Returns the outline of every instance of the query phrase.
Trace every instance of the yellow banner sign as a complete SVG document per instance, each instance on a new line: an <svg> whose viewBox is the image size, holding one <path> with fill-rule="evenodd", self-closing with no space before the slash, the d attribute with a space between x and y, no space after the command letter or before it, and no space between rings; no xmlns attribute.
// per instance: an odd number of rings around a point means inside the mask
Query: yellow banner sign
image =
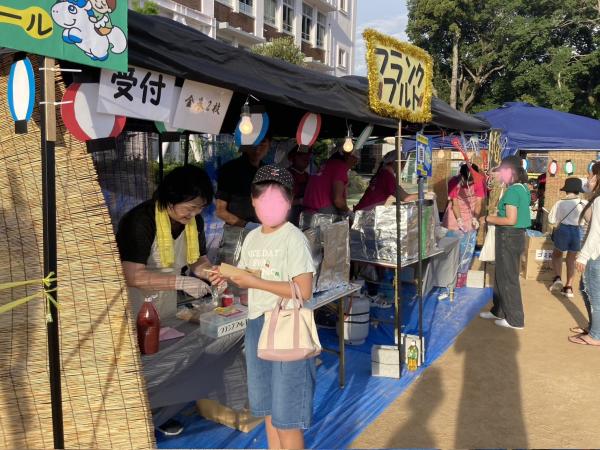
<svg viewBox="0 0 600 450"><path fill-rule="evenodd" d="M371 29L366 29L363 34L367 48L367 57L369 88L369 103L372 110L381 115L410 121L416 123L425 123L431 121L432 73L433 62L431 57L426 51L410 44L402 42Z"/></svg>

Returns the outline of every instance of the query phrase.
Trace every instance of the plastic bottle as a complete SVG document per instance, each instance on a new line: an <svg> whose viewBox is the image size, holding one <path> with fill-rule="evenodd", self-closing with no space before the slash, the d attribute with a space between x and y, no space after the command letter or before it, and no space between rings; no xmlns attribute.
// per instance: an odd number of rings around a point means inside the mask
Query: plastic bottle
<svg viewBox="0 0 600 450"><path fill-rule="evenodd" d="M408 363L408 370L411 371L415 371L418 369L418 365L419 351L414 340L410 342L412 343L408 349L407 355Z"/></svg>
<svg viewBox="0 0 600 450"><path fill-rule="evenodd" d="M137 316L137 329L138 343L141 353L147 355L157 353L159 349L160 319L157 311L153 303L153 297L147 297Z"/></svg>

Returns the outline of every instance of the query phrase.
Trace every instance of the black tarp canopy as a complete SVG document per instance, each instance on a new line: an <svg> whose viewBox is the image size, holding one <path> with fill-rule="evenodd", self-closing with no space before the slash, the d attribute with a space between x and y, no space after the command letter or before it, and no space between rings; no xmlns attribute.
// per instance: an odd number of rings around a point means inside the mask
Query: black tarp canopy
<svg viewBox="0 0 600 450"><path fill-rule="evenodd" d="M241 107L248 94L252 94L264 104L269 114L272 132L277 136L294 137L301 116L308 111L323 114L320 137L342 137L347 133L346 120L353 128L354 135L358 135L367 123L375 124L373 136L392 136L396 133L397 121L377 115L369 109L367 96L368 84L366 77L351 76L340 78L304 68L279 60L258 55L215 40L197 30L167 18L140 14L130 10L128 19L129 64L176 76L180 82L187 79L227 88L235 92L223 124L222 133L233 133L237 124ZM440 129L479 132L491 128L486 121L456 110L437 98L432 99L433 120L426 129L433 131ZM99 70L91 67L77 66L85 70L82 74L72 76L80 81L98 81ZM152 123L129 119L127 129L155 129ZM421 125L405 123L405 132L410 135L421 129ZM71 76L65 72L64 76L66 83L70 81ZM74 66L63 61L62 66Z"/></svg>

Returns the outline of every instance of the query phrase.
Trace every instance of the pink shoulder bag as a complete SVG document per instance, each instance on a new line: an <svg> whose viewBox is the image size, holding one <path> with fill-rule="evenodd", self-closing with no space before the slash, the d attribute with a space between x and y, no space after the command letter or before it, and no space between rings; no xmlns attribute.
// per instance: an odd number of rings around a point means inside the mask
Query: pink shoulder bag
<svg viewBox="0 0 600 450"><path fill-rule="evenodd" d="M292 299L286 299L280 298L273 310L265 313L265 318L258 344L258 357L264 360L275 361L296 361L311 358L321 353L321 347L317 332L316 324L314 320L313 311L303 307L303 302L300 290L296 283L290 281L292 292ZM286 309L290 302L294 308Z"/></svg>

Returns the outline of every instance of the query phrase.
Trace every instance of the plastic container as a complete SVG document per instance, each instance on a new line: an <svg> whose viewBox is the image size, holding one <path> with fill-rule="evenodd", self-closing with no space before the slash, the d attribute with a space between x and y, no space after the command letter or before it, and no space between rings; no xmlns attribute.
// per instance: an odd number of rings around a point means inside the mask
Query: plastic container
<svg viewBox="0 0 600 450"><path fill-rule="evenodd" d="M370 300L361 296L352 296L350 300L347 304L347 311L344 317L344 337L346 342L350 345L362 345L368 336L370 324Z"/></svg>
<svg viewBox="0 0 600 450"><path fill-rule="evenodd" d="M152 302L154 297L147 297L138 314L136 324L137 328L138 344L142 354L153 354L159 352L160 323L160 319L157 311Z"/></svg>
<svg viewBox="0 0 600 450"><path fill-rule="evenodd" d="M208 336L216 339L238 331L244 330L246 327L248 311L246 307L242 305L234 305L233 308L239 310L239 312L228 316L221 315L214 311L208 312L200 315L199 320L201 333Z"/></svg>

